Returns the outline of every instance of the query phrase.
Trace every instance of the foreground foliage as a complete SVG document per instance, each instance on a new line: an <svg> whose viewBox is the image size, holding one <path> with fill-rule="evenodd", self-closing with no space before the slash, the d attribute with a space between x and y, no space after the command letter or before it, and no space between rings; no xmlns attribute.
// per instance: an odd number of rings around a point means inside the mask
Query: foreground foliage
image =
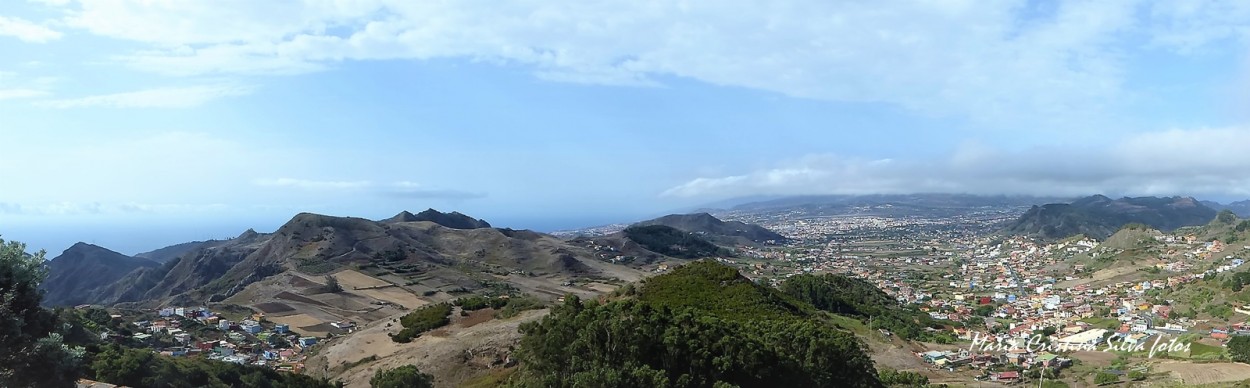
<svg viewBox="0 0 1250 388"><path fill-rule="evenodd" d="M1230 357L1234 362L1250 363L1250 336L1244 336L1238 335L1231 338L1226 345Z"/></svg>
<svg viewBox="0 0 1250 388"><path fill-rule="evenodd" d="M93 356L91 370L94 374L93 379L114 384L138 387L168 388L193 387L246 387L301 388L336 387L331 382L304 375L278 372L271 369L209 360L201 358L180 358L164 357L144 349L135 349L109 345Z"/></svg>
<svg viewBox="0 0 1250 388"><path fill-rule="evenodd" d="M17 242L6 242L0 238L0 387L72 387L81 367L83 348L66 346L64 336L68 329L53 311L43 309L40 305L42 295L38 287L46 275L43 251L33 255L25 253L25 245Z"/></svg>
<svg viewBox="0 0 1250 388"><path fill-rule="evenodd" d="M810 314L796 300L772 288L759 285L740 275L735 268L711 261L697 261L682 266L667 274L647 279L642 286L638 299L675 308L687 307L699 309L725 319L734 320L789 319Z"/></svg>
<svg viewBox="0 0 1250 388"><path fill-rule="evenodd" d="M324 380L261 368L214 361L202 358L172 358L157 355L149 349L136 349L117 344L101 344L98 333L111 330L129 337L129 330L115 326L107 311L96 309L47 310L40 307L42 296L37 287L46 275L43 252L32 255L26 253L24 244L0 241L0 387L74 387L76 379L84 377L109 383L138 387L292 387L326 388L340 386Z"/></svg>
<svg viewBox="0 0 1250 388"><path fill-rule="evenodd" d="M564 304L555 308L549 317L522 327L520 356L525 369L514 383L518 386L562 387L567 386L640 386L663 387L761 386L866 387L880 386L871 362L854 336L837 330L824 323L810 320L764 320L748 323L724 320L691 308L672 309L635 300L584 304L577 297L568 297Z"/></svg>
<svg viewBox="0 0 1250 388"><path fill-rule="evenodd" d="M890 386L898 386L919 387L928 385L930 379L916 372L906 371L899 371L887 368L880 370L878 376L880 381L883 385Z"/></svg>
<svg viewBox="0 0 1250 388"><path fill-rule="evenodd" d="M861 341L809 312L815 309L793 303L791 299L773 289L755 284L737 273L734 268L703 260L650 279L630 298L602 303L586 303L571 295L546 318L522 325L523 336L518 353L523 368L511 378L510 385L525 387L624 386L671 387L789 386L798 387L877 387L882 385Z"/></svg>
<svg viewBox="0 0 1250 388"><path fill-rule="evenodd" d="M414 365L406 365L390 370L378 370L370 380L370 384L371 388L428 388L433 387L433 376L420 372Z"/></svg>

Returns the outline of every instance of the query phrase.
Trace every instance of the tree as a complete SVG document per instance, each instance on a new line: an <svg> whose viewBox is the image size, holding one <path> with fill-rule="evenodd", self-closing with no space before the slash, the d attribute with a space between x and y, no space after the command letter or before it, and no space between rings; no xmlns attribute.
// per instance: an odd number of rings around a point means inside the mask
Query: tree
<svg viewBox="0 0 1250 388"><path fill-rule="evenodd" d="M1250 362L1250 336L1233 336L1226 345L1231 359L1236 362Z"/></svg>
<svg viewBox="0 0 1250 388"><path fill-rule="evenodd" d="M406 365L390 370L378 370L370 380L370 386L373 388L426 388L433 387L433 377L428 374L420 372L414 365Z"/></svg>
<svg viewBox="0 0 1250 388"><path fill-rule="evenodd" d="M969 316L965 321L966 327L973 328L984 328L985 322L984 318L980 316Z"/></svg>
<svg viewBox="0 0 1250 388"><path fill-rule="evenodd" d="M1048 327L1043 328L1040 333L1043 337L1048 337L1055 334L1058 330L1056 328L1052 326L1048 326Z"/></svg>
<svg viewBox="0 0 1250 388"><path fill-rule="evenodd" d="M84 351L80 348L66 346L61 333L54 332L58 325L56 315L40 306L42 295L38 287L46 275L43 250L33 255L25 252L25 244L0 240L0 386L72 387L77 377Z"/></svg>
<svg viewBox="0 0 1250 388"><path fill-rule="evenodd" d="M992 305L985 304L987 305L980 305L974 309L974 314L984 317L988 317L995 311L995 307Z"/></svg>
<svg viewBox="0 0 1250 388"><path fill-rule="evenodd" d="M916 372L908 371L899 371L887 368L882 368L878 373L878 378L883 385L890 386L896 386L896 385L917 387L926 385L930 382L928 378Z"/></svg>
<svg viewBox="0 0 1250 388"><path fill-rule="evenodd" d="M773 315L764 310L739 312L758 319L723 318L693 307L671 307L638 300L625 300L584 304L576 296L567 296L564 303L553 308L551 314L539 321L523 324L520 329L523 334L517 354L522 366L510 384L517 387L637 386L694 387L733 386L826 387L881 387L875 368L857 338L822 322L797 316Z"/></svg>
<svg viewBox="0 0 1250 388"><path fill-rule="evenodd" d="M1103 372L1099 372L1095 377L1095 384L1100 385L1110 384L1119 382L1119 376L1109 373Z"/></svg>
<svg viewBox="0 0 1250 388"><path fill-rule="evenodd" d="M326 283L324 287L325 291L331 293L335 293L343 291L343 289L336 278L331 275L325 275L325 281Z"/></svg>

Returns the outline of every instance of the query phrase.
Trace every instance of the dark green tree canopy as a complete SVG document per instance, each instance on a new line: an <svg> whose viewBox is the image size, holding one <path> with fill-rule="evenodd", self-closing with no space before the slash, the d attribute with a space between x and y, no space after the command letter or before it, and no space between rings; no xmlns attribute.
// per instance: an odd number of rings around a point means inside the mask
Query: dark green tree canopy
<svg viewBox="0 0 1250 388"><path fill-rule="evenodd" d="M510 384L525 387L619 386L678 387L877 387L882 385L862 343L853 334L839 330L823 313L774 289L754 283L730 267L713 261L697 261L675 269L671 272L647 280L637 291L615 301L586 303L571 294L544 319L521 326L523 336L518 352L522 367Z"/></svg>
<svg viewBox="0 0 1250 388"><path fill-rule="evenodd" d="M906 339L917 339L943 342L948 341L925 328L943 328L943 322L935 320L929 314L902 304L875 286L863 280L839 274L809 275L805 274L791 277L781 284L780 288L782 292L800 301L808 303L818 309L841 315L856 317L870 322L872 328L888 330ZM978 307L977 314L986 315L994 308L987 305Z"/></svg>
<svg viewBox="0 0 1250 388"><path fill-rule="evenodd" d="M428 388L433 387L433 376L420 372L417 367L410 365L406 365L390 370L378 370L370 380L370 386L373 388Z"/></svg>
<svg viewBox="0 0 1250 388"><path fill-rule="evenodd" d="M42 295L38 287L46 275L44 252L28 255L25 244L0 240L0 386L7 387L72 387L80 367L83 349L67 347L63 342L63 334L55 331L58 327L56 314L40 307Z"/></svg>

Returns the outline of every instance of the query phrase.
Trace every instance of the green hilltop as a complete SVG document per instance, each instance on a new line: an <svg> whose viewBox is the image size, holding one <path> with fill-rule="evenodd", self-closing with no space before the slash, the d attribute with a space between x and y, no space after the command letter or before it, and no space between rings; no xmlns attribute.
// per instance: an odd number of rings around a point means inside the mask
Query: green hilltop
<svg viewBox="0 0 1250 388"><path fill-rule="evenodd" d="M521 326L523 334L519 350L521 368L510 383L514 386L623 386L712 387L800 386L809 387L878 387L883 385L861 339L837 326L843 315L882 323L899 331L921 336L923 323L935 323L927 315L904 307L868 283L841 275L801 276L786 282L780 289L760 285L741 275L735 268L706 259L690 263L636 285L628 285L600 301L586 301L570 296L544 319ZM910 376L924 385L923 376Z"/></svg>

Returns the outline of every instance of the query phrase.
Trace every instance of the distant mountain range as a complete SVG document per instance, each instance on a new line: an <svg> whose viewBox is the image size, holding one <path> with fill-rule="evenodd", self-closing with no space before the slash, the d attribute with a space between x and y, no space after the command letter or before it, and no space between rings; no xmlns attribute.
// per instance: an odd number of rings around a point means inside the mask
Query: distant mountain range
<svg viewBox="0 0 1250 388"><path fill-rule="evenodd" d="M785 241L786 237L761 226L737 221L723 221L707 213L694 213L692 214L673 214L637 223L633 226L640 226L663 225L687 232L696 234L718 243L734 245L749 245L753 243L780 243Z"/></svg>
<svg viewBox="0 0 1250 388"><path fill-rule="evenodd" d="M731 213L757 213L787 211L796 212L806 216L872 215L890 217L917 216L938 217L963 215L973 211L1018 209L1022 210L1036 204L1068 201L1072 198L1021 196L990 196L962 194L921 193L914 194L836 195L808 196L795 196L744 203L724 210Z"/></svg>
<svg viewBox="0 0 1250 388"><path fill-rule="evenodd" d="M49 262L49 276L40 286L45 292L44 303L49 305L68 306L89 303L106 288L125 277L128 273L159 267L161 263L151 260L127 256L95 245L80 242L72 246Z"/></svg>
<svg viewBox="0 0 1250 388"><path fill-rule="evenodd" d="M1211 201L1201 201L1201 203L1215 210L1229 210L1239 217L1244 218L1250 218L1250 200L1234 201L1227 204L1223 204L1219 202Z"/></svg>
<svg viewBox="0 0 1250 388"><path fill-rule="evenodd" d="M146 259L162 263L167 262L185 254L207 243L206 241L196 241L194 242L181 243L147 252L137 254L133 257Z"/></svg>
<svg viewBox="0 0 1250 388"><path fill-rule="evenodd" d="M636 223L617 231L601 235L577 236L569 240L571 244L594 249L601 258L625 265L634 266L651 264L664 259L678 259L682 260L735 255L728 247L784 242L786 238L782 235L757 225L734 221L725 222L707 213L673 214Z"/></svg>
<svg viewBox="0 0 1250 388"><path fill-rule="evenodd" d="M383 256L389 265L403 268L404 274L419 274L431 284L443 284L450 289L472 289L484 286L478 274L520 272L538 275L596 275L605 264L593 259L593 253L548 235L529 231L490 228L488 223L456 212L442 213L431 209L417 214L405 212L382 221L304 213L297 215L273 233L259 233L249 230L234 239L180 244L141 254L156 260L128 256L99 247L80 243L49 262L50 276L44 284L46 305L141 303L145 305L171 303L191 305L219 301L238 293L252 284L278 274L294 270L314 277L348 267L366 265Z"/></svg>
<svg viewBox="0 0 1250 388"><path fill-rule="evenodd" d="M1105 239L1127 224L1143 224L1155 229L1170 231L1181 227L1205 225L1215 218L1217 211L1191 197L1144 197L1112 199L1101 195L1095 195L1067 203L1056 203L1034 206L1003 230L1005 234L1030 236L1048 240L1061 239L1080 234L1097 239Z"/></svg>
<svg viewBox="0 0 1250 388"><path fill-rule="evenodd" d="M410 212L404 211L382 222L392 223L401 222L415 222L426 221L435 223L449 228L458 229L467 229L490 228L490 224L484 220L480 219L475 219L459 212L443 213L433 209L428 209L414 215Z"/></svg>

